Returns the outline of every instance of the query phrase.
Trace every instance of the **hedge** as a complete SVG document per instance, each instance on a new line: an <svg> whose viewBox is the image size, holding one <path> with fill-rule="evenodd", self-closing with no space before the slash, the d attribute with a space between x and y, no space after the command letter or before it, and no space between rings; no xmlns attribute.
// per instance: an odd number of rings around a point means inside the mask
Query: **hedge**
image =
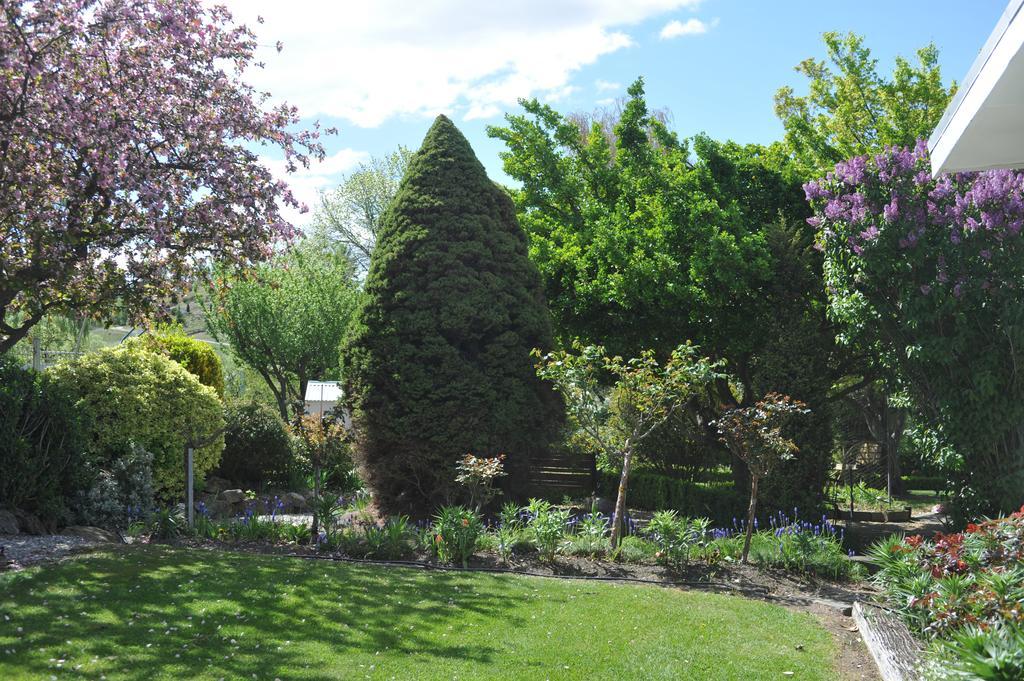
<svg viewBox="0 0 1024 681"><path fill-rule="evenodd" d="M746 496L737 493L731 482L709 483L700 483L677 479L656 472L640 471L631 475L627 497L627 507L648 511L673 510L687 517L706 517L719 524L727 524L745 508ZM602 496L615 497L619 479L617 474L602 472L599 478L599 492Z"/></svg>

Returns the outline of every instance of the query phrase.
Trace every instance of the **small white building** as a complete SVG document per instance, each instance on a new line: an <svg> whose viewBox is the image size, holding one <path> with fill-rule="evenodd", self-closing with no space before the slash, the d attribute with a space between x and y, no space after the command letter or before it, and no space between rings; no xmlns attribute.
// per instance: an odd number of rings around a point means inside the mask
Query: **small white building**
<svg viewBox="0 0 1024 681"><path fill-rule="evenodd" d="M341 400L342 392L339 382L335 381L308 381L304 398L304 414L323 416L333 411ZM346 429L351 428L351 420L348 411L344 410L341 415L343 424Z"/></svg>
<svg viewBox="0 0 1024 681"><path fill-rule="evenodd" d="M928 144L934 175L951 172L1024 167L1024 0L1010 0L1006 8L930 138Z"/></svg>

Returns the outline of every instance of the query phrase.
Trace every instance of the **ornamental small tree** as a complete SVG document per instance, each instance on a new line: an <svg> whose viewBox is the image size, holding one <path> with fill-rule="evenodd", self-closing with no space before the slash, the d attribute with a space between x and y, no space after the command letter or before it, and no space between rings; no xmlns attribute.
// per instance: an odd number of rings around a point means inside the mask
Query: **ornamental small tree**
<svg viewBox="0 0 1024 681"><path fill-rule="evenodd" d="M528 258L526 238L516 220L511 198L490 180L465 138L448 118L439 115L410 163L396 196L382 220L365 285L365 298L343 347L341 372L356 434L354 454L362 476L383 512L425 516L457 494L454 465L467 451L486 458L506 452L507 492L524 493L529 461L555 438L562 414L557 395L534 374L530 349L551 346L551 329L538 272Z"/></svg>
<svg viewBox="0 0 1024 681"><path fill-rule="evenodd" d="M744 542L741 561L747 563L756 514L760 483L770 475L777 464L791 458L798 448L794 442L783 435L782 429L794 415L810 413L805 404L788 396L775 393L770 393L752 406L726 410L717 420L715 424L723 442L731 452L746 464L750 472L751 486Z"/></svg>
<svg viewBox="0 0 1024 681"><path fill-rule="evenodd" d="M538 375L551 382L563 397L570 422L580 443L598 453L607 465L622 466L610 538L612 548L617 547L621 538L630 473L638 446L695 399L705 394L714 380L724 377L717 371L722 364L699 356L697 348L689 344L679 346L663 364L658 361L653 351L645 351L637 358L626 360L617 356L609 357L602 346L583 346L576 344L574 352L558 351L544 355L536 351Z"/></svg>

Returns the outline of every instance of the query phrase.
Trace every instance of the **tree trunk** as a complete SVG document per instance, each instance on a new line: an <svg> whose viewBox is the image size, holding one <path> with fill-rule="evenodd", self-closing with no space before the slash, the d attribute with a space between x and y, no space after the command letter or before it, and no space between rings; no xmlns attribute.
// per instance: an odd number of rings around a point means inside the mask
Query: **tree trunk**
<svg viewBox="0 0 1024 681"><path fill-rule="evenodd" d="M746 530L743 548L741 558L741 562L745 564L748 562L748 558L754 526L758 494L759 476L751 476L751 493L747 516Z"/></svg>
<svg viewBox="0 0 1024 681"><path fill-rule="evenodd" d="M631 468L633 452L631 445L624 453L623 465L612 522L610 545L613 550L618 547L622 536L623 520L626 510L625 502Z"/></svg>

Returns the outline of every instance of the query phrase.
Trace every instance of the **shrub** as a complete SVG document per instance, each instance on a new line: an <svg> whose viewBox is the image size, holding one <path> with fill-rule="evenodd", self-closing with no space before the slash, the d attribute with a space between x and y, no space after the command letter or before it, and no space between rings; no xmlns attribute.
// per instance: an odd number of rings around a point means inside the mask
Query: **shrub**
<svg viewBox="0 0 1024 681"><path fill-rule="evenodd" d="M458 506L448 506L441 509L435 520L434 529L437 555L441 561L450 563L459 562L465 567L469 557L473 554L479 538L483 531L483 525L478 515L471 510Z"/></svg>
<svg viewBox="0 0 1024 681"><path fill-rule="evenodd" d="M155 329L151 332L127 341L125 345L137 345L150 352L162 355L180 364L203 384L214 389L221 399L224 394L224 379L222 363L211 345L186 335L181 328L168 326Z"/></svg>
<svg viewBox="0 0 1024 681"><path fill-rule="evenodd" d="M903 537L895 535L872 546L869 554L880 568L874 579L881 588L888 606L901 613L912 629L936 642L932 649L930 677L944 681L975 679L1002 681L1024 678L1024 581L1024 512L1024 508L1008 517L969 524L963 533L937 534L931 541L918 536Z"/></svg>
<svg viewBox="0 0 1024 681"><path fill-rule="evenodd" d="M551 327L538 272L527 256L527 239L517 223L511 198L490 180L464 137L446 117L439 115L410 164L396 196L382 220L365 285L365 299L341 352L341 370L357 433L356 456L361 475L385 513L407 512L418 516L454 495L454 464L466 451L489 457L506 451L507 486L513 493L526 487L530 457L545 450L557 435L560 410L557 396L534 374L530 350L552 346Z"/></svg>
<svg viewBox="0 0 1024 681"><path fill-rule="evenodd" d="M67 501L79 490L88 486L90 480L83 456L85 447L83 418L75 408L73 396L50 376L22 369L11 358L0 356L0 507L18 508L37 515L47 523L65 520L69 514Z"/></svg>
<svg viewBox="0 0 1024 681"><path fill-rule="evenodd" d="M129 443L123 454L112 456L106 468L99 470L94 482L89 489L80 493L76 504L80 519L87 524L105 527L125 528L133 521L143 517L155 507L152 473L153 455L133 443Z"/></svg>
<svg viewBox="0 0 1024 681"><path fill-rule="evenodd" d="M123 454L130 442L153 454L153 484L156 497L163 499L180 498L184 490L184 455L186 442L213 439L194 451L194 469L196 477L200 479L218 463L224 444L223 435L216 435L224 426L222 406L214 390L201 384L195 377L173 361L137 347L118 347L99 350L50 369L52 380L70 395L74 409L82 414L87 423L86 446L90 463L99 469L110 469L114 459Z"/></svg>
<svg viewBox="0 0 1024 681"><path fill-rule="evenodd" d="M257 402L248 402L230 406L226 412L225 444L218 471L223 477L251 488L261 488L266 485L283 487L289 485L294 469L293 442L286 426L275 409Z"/></svg>

